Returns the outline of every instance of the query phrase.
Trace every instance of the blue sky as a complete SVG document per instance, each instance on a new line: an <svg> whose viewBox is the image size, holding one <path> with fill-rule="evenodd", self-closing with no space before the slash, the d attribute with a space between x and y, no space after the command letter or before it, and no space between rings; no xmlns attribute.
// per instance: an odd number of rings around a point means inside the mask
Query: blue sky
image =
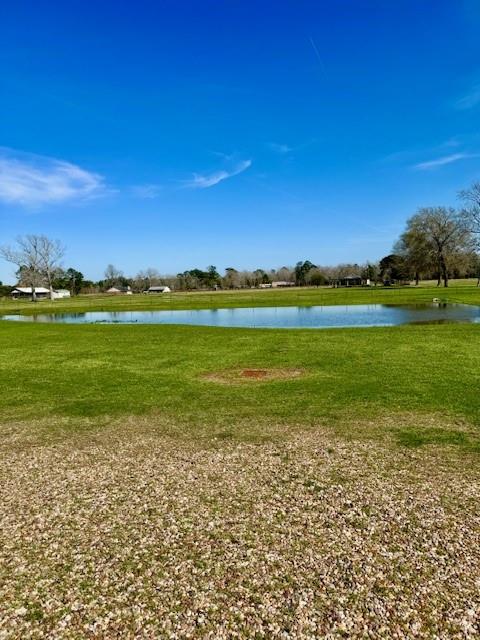
<svg viewBox="0 0 480 640"><path fill-rule="evenodd" d="M63 240L68 249L64 266L74 266L92 278L100 278L109 262L131 275L147 266L171 273L211 264L241 268L275 267L305 259L321 264L378 259L388 252L407 218L420 206L456 203L457 191L480 178L480 4L477 0L354 0L322 1L178 0L122 2L31 2L3 0L0 9L0 244L11 243L18 234L41 233ZM0 261L0 280L13 282L12 267Z"/></svg>

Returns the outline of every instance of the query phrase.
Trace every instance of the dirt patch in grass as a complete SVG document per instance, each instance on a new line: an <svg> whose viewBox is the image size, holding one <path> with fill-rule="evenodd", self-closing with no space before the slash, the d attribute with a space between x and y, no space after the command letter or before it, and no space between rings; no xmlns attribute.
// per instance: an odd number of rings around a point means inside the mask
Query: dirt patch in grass
<svg viewBox="0 0 480 640"><path fill-rule="evenodd" d="M267 382L279 380L285 380L296 379L306 374L305 371L299 368L237 368L214 372L210 372L202 375L202 379L212 382L223 384L238 384L252 382Z"/></svg>

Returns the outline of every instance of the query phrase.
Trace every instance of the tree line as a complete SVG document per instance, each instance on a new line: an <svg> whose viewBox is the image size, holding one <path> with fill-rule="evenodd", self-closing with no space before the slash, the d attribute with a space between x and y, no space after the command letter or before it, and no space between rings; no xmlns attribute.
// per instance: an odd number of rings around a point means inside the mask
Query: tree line
<svg viewBox="0 0 480 640"><path fill-rule="evenodd" d="M220 288L231 289L267 286L277 281L298 286L319 286L335 284L343 278L353 275L373 284L394 284L436 278L438 286L447 286L451 277L477 277L480 284L480 181L458 194L462 205L459 209L441 206L420 208L407 222L405 230L395 244L392 253L377 262L368 262L362 265L349 263L332 266L319 266L308 260L300 261L294 266L267 270L260 268L250 271L227 267L222 276L212 264L205 269L195 268L173 275L162 275L156 268L148 268L129 278L112 264L107 266L103 279L96 281L86 280L80 271L72 267L66 269L61 265L66 250L60 241L50 239L44 235L28 235L18 238L14 247L0 246L0 257L15 265L18 285L31 288L34 301L36 287L47 286L53 299L55 289L67 289L73 294L103 292L112 287L129 287L134 291L146 291L150 286L165 285L176 290L191 290ZM10 287L1 287L0 294L7 294Z"/></svg>
<svg viewBox="0 0 480 640"><path fill-rule="evenodd" d="M393 252L381 259L376 267L378 276L385 283L400 283L414 280L417 286L422 279L437 279L437 286L448 287L449 279L461 277L475 277L480 285L480 257L478 252L480 243L480 182L476 182L470 188L460 192L459 197L461 204L460 208L446 207L442 206L421 208L407 220L406 227L393 247Z"/></svg>
<svg viewBox="0 0 480 640"><path fill-rule="evenodd" d="M450 207L430 207L421 209L407 221L406 229L395 245L393 256L390 256L391 267L404 277L414 278L416 283L427 274L434 275L438 285L448 286L449 278L458 274L472 272L478 276L479 270L478 241L480 237L480 227L475 218L477 214L475 207L458 211Z"/></svg>

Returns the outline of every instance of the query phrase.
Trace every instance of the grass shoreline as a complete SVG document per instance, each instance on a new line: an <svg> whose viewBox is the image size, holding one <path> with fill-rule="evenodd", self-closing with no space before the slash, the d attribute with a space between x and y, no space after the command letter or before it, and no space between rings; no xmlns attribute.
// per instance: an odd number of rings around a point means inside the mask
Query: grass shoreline
<svg viewBox="0 0 480 640"><path fill-rule="evenodd" d="M122 295L82 295L69 299L51 301L46 299L35 304L29 301L18 301L7 299L0 299L0 316L4 314L17 314L32 315L42 313L61 313L95 311L105 311L217 309L239 307L296 306L363 304L417 304L430 302L435 298L445 301L476 305L480 305L480 288L471 284L454 285L447 288L427 287L387 287L337 288L305 288L203 292L178 292L156 295L134 294L130 296Z"/></svg>

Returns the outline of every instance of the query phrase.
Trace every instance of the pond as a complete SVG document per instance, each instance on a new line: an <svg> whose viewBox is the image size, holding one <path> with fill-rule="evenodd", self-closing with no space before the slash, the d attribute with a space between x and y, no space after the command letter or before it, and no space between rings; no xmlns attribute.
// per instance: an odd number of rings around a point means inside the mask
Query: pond
<svg viewBox="0 0 480 640"><path fill-rule="evenodd" d="M414 305L379 305L313 306L287 307L267 307L191 310L124 311L116 312L95 311L82 313L70 313L23 315L4 315L2 319L8 320L44 323L59 323L90 324L94 323L111 324L123 323L128 324L173 324L247 328L330 328L353 327L374 327L413 324L480 323L480 307L469 305L449 303L431 303Z"/></svg>

